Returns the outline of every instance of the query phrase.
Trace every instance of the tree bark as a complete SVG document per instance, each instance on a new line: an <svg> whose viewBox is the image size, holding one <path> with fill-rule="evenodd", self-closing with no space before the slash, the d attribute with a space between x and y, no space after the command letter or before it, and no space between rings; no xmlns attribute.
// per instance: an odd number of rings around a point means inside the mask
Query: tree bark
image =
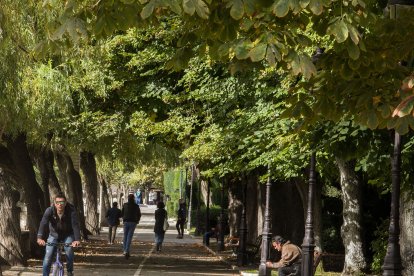
<svg viewBox="0 0 414 276"><path fill-rule="evenodd" d="M104 176L99 174L98 177L99 182L100 184L100 188L102 192L101 194L102 194L101 200L102 200L101 204L100 217L101 225L99 226L107 226L107 224L105 216L108 209L111 208L111 204L109 198L109 196L108 187L105 179Z"/></svg>
<svg viewBox="0 0 414 276"><path fill-rule="evenodd" d="M345 250L345 261L343 270L341 275L357 275L362 274L366 267L365 259L363 253L363 248L361 230L361 184L355 172L353 162L343 160L339 157L336 157L336 161L340 174L340 181L342 193L343 209L343 223L341 227L341 234Z"/></svg>
<svg viewBox="0 0 414 276"><path fill-rule="evenodd" d="M68 199L71 198L71 202L75 205L78 213L79 220L82 236L86 241L90 233L87 229L86 225L85 218L82 188L81 178L79 173L74 167L72 159L68 152L67 152L62 145L56 153L56 157L60 173L63 179L67 180L67 185L66 185L68 192Z"/></svg>
<svg viewBox="0 0 414 276"><path fill-rule="evenodd" d="M257 200L259 185L257 176L254 172L250 172L247 176L247 188L246 207L247 229L248 229L247 240L248 243L254 243L258 235L259 235L257 226L259 221L257 216L258 210L258 206L259 204Z"/></svg>
<svg viewBox="0 0 414 276"><path fill-rule="evenodd" d="M409 276L414 275L414 202L412 194L413 191L404 191L401 196L400 211L400 225L401 229L400 238L401 254L403 266L404 267L403 274L405 276Z"/></svg>
<svg viewBox="0 0 414 276"><path fill-rule="evenodd" d="M233 178L229 183L228 191L229 205L228 215L229 217L229 224L230 236L239 237L239 229L241 214L243 206L242 201L242 191L241 186L239 181L235 181Z"/></svg>
<svg viewBox="0 0 414 276"><path fill-rule="evenodd" d="M98 182L96 168L96 164L94 156L91 152L85 151L80 152L80 166L84 176L84 183L86 202L86 227L92 234L96 235L100 233L99 223L98 206L97 202L98 194Z"/></svg>
<svg viewBox="0 0 414 276"><path fill-rule="evenodd" d="M58 151L55 152L55 157L58 168L59 177L59 181L61 185L61 187L66 196L68 201L74 203L76 203L75 196L73 187L69 187L69 182L67 172L67 166L64 155Z"/></svg>
<svg viewBox="0 0 414 276"><path fill-rule="evenodd" d="M26 259L24 255L21 241L20 216L20 209L15 205L19 199L19 193L12 190L11 185L12 180L2 168L0 168L0 215L0 256L10 265L26 265Z"/></svg>
<svg viewBox="0 0 414 276"><path fill-rule="evenodd" d="M36 162L37 167L40 173L42 181L41 187L45 196L45 200L46 206L50 206L50 204L58 193L62 191L62 190L55 172L54 167L54 156L49 143L46 143L39 148L34 151L34 158Z"/></svg>
<svg viewBox="0 0 414 276"><path fill-rule="evenodd" d="M4 137L11 157L15 166L17 175L19 176L19 181L23 188L23 196L27 209L27 213L29 233L30 249L33 256L38 256L40 253L39 248L36 242L37 240L37 232L40 221L42 217L42 210L45 210L46 206L43 200L43 193L39 185L36 180L35 174L32 162L29 156L26 141L26 136L24 133L20 133L17 137L13 137L5 135Z"/></svg>

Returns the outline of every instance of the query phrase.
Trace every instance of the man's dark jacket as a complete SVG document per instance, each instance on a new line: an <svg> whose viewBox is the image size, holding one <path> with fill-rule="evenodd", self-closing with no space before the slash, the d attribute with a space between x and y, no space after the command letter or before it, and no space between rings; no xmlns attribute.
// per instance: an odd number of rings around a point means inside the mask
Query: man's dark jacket
<svg viewBox="0 0 414 276"><path fill-rule="evenodd" d="M134 201L134 199L131 200L124 204L122 210L123 222L132 222L139 223L141 217L141 213L139 205L137 205Z"/></svg>
<svg viewBox="0 0 414 276"><path fill-rule="evenodd" d="M81 241L80 231L78 219L75 207L71 204L67 202L62 218L60 219L54 206L48 207L45 212L40 223L39 229L37 234L38 238L44 239L45 229L49 228L49 235L50 235L59 240L62 240L71 235L73 235L75 241Z"/></svg>
<svg viewBox="0 0 414 276"><path fill-rule="evenodd" d="M108 209L106 216L108 223L111 226L116 226L120 224L120 219L122 216L121 210L120 209L116 207L111 207L113 208Z"/></svg>

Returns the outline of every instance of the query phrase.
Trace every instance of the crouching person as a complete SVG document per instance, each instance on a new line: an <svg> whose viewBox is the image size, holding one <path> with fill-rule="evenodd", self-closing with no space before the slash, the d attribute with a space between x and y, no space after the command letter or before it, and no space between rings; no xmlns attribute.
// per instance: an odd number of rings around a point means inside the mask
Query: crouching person
<svg viewBox="0 0 414 276"><path fill-rule="evenodd" d="M272 247L281 253L281 259L277 262L266 261L266 265L268 268L277 269L279 276L285 276L290 275L301 276L301 265L302 253L301 249L297 246L291 243L280 236L274 236L272 239Z"/></svg>

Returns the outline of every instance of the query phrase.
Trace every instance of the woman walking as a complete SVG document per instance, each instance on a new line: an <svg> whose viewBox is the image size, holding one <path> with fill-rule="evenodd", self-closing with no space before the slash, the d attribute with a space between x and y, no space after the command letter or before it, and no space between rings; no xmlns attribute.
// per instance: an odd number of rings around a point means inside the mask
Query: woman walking
<svg viewBox="0 0 414 276"><path fill-rule="evenodd" d="M168 219L167 212L165 209L165 204L161 201L157 203L157 208L158 208L155 212L155 223L154 227L155 239L157 253L161 251L161 247L163 242L166 229L164 229L164 223L165 219Z"/></svg>

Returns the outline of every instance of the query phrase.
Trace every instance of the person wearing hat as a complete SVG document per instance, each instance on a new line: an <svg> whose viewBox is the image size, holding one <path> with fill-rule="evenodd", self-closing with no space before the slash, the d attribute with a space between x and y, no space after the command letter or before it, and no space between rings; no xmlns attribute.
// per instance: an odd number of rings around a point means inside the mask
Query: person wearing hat
<svg viewBox="0 0 414 276"><path fill-rule="evenodd" d="M281 259L277 262L266 261L266 266L269 268L277 269L279 276L293 275L300 276L301 271L301 267L302 251L300 248L289 241L280 236L274 236L272 239L272 247L281 253Z"/></svg>

